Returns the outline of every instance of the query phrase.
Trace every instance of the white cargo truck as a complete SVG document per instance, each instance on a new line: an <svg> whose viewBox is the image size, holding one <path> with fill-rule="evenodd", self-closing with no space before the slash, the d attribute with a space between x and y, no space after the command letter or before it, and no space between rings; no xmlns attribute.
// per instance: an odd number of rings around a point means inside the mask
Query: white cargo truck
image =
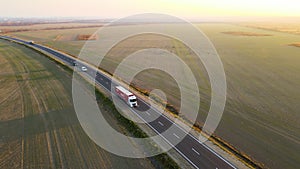
<svg viewBox="0 0 300 169"><path fill-rule="evenodd" d="M137 101L137 99L135 95L126 89L121 86L115 86L115 93L123 100L131 107L136 107L138 106Z"/></svg>

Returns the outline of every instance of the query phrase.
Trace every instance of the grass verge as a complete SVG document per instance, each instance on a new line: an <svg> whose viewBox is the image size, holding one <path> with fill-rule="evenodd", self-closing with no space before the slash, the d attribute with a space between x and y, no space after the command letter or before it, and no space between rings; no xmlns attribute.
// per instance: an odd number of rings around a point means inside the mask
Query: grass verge
<svg viewBox="0 0 300 169"><path fill-rule="evenodd" d="M148 137L146 133L141 129L132 121L124 117L119 113L111 100L103 94L96 88L95 89L95 94L97 98L97 100L102 102L101 103L105 106L103 107L107 112L108 113L113 114L116 119L121 126L125 127L127 131L135 137L142 138L144 138ZM154 156L155 157L149 157L149 159L156 168L176 169L180 168L176 162L170 157L165 153L162 153L162 154ZM65 71L69 73L73 73L73 70L62 62L49 56L42 52L24 44L16 42L17 43L35 51L44 56L45 56L57 64L59 64L61 68ZM89 85L89 87L92 87L92 83L91 85L88 81L85 81L86 85ZM154 149L156 146L152 145Z"/></svg>

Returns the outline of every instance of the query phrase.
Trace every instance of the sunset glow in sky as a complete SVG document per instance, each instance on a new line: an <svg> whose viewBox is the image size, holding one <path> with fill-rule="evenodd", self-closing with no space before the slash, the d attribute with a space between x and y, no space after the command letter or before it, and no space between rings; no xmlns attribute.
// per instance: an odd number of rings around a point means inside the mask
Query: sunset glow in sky
<svg viewBox="0 0 300 169"><path fill-rule="evenodd" d="M63 16L67 17L86 16L90 16L108 18L122 17L134 14L147 12L154 13L163 13L188 18L195 18L209 16L289 16L300 17L300 0L2 0L2 4L0 6L0 16L23 17L50 17Z"/></svg>

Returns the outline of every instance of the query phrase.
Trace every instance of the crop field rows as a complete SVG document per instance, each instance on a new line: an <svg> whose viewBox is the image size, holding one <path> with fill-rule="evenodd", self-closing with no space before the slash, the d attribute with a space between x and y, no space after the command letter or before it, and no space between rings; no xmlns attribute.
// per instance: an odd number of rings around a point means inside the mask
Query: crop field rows
<svg viewBox="0 0 300 169"><path fill-rule="evenodd" d="M1 86L0 91L1 95L0 106L0 117L1 121L12 120L15 118L23 118L22 101L18 98L22 97L22 96L19 90L18 84L15 77L14 72L9 65L7 60L3 56L3 50L1 50L0 61L1 78L0 82ZM22 148L22 138L17 138L13 140L9 140L9 138L1 135L0 148L2 152L0 158L3 159L11 159L9 160L1 160L0 168L20 168L22 164L22 156L21 152ZM10 126L12 129L18 126L21 123L16 123L12 126ZM5 109L7 113L3 113ZM1 44L1 47L6 45ZM2 126L1 128L2 133L3 131ZM10 144L6 144L7 141Z"/></svg>
<svg viewBox="0 0 300 169"><path fill-rule="evenodd" d="M44 56L22 46L0 40L0 85L1 96L0 99L0 130L1 134L0 147L0 168L95 168L153 168L151 162L147 159L132 160L116 156L105 151L92 142L79 125L72 103L71 94L71 76L70 72L57 65ZM117 129L121 127L117 122L113 122ZM113 121L113 118L108 118Z"/></svg>
<svg viewBox="0 0 300 169"><path fill-rule="evenodd" d="M270 168L296 168L300 157L298 152L300 151L299 120L300 80L299 76L300 68L300 48L288 45L299 43L299 35L279 31L279 32L253 28L253 24L234 24L205 23L197 25L209 38L216 48L223 63L227 81L227 101L221 122L215 133L234 147ZM200 125L204 122L210 101L210 87L204 67L198 62L192 59L193 53L178 41L159 36L146 35L145 37L140 36L132 37L114 47L105 57L100 67L112 73L116 67L127 55L146 47L156 47L166 49L181 57L191 68L197 79L201 96L201 107L198 121ZM85 42L76 40L56 41L52 40L59 35L64 36L83 34L91 34L97 28L87 28L85 29L74 29L55 31L43 31L21 32L12 34L22 38L35 40L39 43L44 44L77 56ZM166 92L169 102L178 108L180 101L178 88L171 76L160 71L150 70L138 74L132 84L144 90L149 91L154 88L158 88ZM93 63L97 63L96 53L91 52L89 60ZM105 40L106 36L101 34L97 36ZM234 35L223 32L235 32ZM124 30L131 28L124 26ZM259 35L271 35L269 36L257 36ZM161 79L165 80L157 83Z"/></svg>

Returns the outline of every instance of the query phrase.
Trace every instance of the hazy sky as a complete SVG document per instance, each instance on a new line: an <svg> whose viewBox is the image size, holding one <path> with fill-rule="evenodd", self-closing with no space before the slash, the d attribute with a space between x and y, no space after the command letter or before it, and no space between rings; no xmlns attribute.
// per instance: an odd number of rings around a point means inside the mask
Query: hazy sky
<svg viewBox="0 0 300 169"><path fill-rule="evenodd" d="M44 17L63 16L67 17L80 16L91 16L107 18L117 18L139 13L151 12L169 14L185 18L196 18L208 16L293 16L300 17L300 0L0 0L1 3L0 8L0 16L25 17Z"/></svg>

